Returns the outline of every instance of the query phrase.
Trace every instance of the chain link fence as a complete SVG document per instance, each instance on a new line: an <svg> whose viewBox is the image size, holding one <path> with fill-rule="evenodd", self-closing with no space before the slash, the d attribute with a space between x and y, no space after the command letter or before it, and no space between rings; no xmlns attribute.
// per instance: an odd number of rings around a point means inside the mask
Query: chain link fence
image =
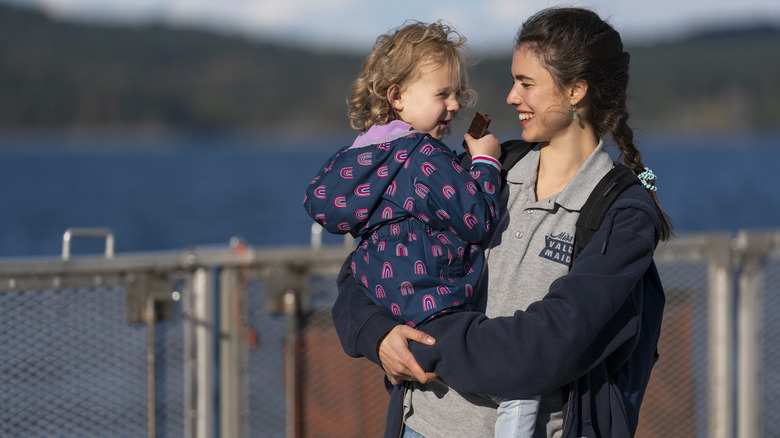
<svg viewBox="0 0 780 438"><path fill-rule="evenodd" d="M361 437L382 436L387 400L381 369L366 360L346 357L331 324L330 308L336 296L335 276L348 252L347 248L278 250L229 248L190 252L62 261L0 261L0 437ZM780 329L775 315L780 305L780 233L759 235L764 244L758 253L758 275L749 268L734 236L686 236L659 249L655 257L668 295L658 359L642 408L637 437L742 437L769 436L778 426L777 405L780 399L780 354L775 347ZM752 354L741 347L749 333L759 333L758 368L740 369L736 355ZM750 418L739 412L743 398L757 391L738 373L746 371L758 380L759 410ZM744 304L745 275L759 278L758 304ZM759 323L741 327L747 317ZM746 309L759 309L758 314L741 313Z"/></svg>

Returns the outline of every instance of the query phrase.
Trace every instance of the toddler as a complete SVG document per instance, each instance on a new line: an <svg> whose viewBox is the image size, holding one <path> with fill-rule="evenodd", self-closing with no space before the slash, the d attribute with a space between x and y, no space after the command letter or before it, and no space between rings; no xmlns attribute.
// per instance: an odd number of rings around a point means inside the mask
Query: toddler
<svg viewBox="0 0 780 438"><path fill-rule="evenodd" d="M361 132L350 146L344 147L331 157L309 185L304 198L304 206L308 213L330 233L349 233L361 239L352 257L352 271L365 293L403 323L416 327L435 317L459 310L472 310L477 300L476 292L484 261L482 244L499 220L500 147L497 141L470 141L471 168L464 169L455 153L440 141L450 130L450 124L461 108L472 104L474 92L469 89L463 47L465 39L443 23L428 24L413 22L379 37L375 47L364 63L359 77L353 82L348 103L351 126ZM500 401L496 434L503 436L531 436L539 401ZM504 427L516 429L519 422L529 431L519 435L503 433ZM517 417L520 411L530 414Z"/></svg>

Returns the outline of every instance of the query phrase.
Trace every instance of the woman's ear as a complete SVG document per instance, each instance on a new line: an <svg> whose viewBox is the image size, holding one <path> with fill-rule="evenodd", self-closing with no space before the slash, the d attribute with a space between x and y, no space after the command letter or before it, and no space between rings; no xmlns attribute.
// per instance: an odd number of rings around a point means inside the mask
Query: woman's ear
<svg viewBox="0 0 780 438"><path fill-rule="evenodd" d="M569 96L571 105L576 105L585 98L587 93L588 85L587 81L583 79L577 79L569 88Z"/></svg>
<svg viewBox="0 0 780 438"><path fill-rule="evenodd" d="M403 111L403 101L402 97L401 88L399 84L393 84L388 88L387 93L387 97L388 101L393 108L397 111Z"/></svg>

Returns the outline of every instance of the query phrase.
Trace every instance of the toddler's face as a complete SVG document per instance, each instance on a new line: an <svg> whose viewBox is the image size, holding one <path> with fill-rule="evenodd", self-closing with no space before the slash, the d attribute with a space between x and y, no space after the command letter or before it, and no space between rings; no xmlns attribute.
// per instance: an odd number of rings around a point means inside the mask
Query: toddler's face
<svg viewBox="0 0 780 438"><path fill-rule="evenodd" d="M440 140L450 131L450 123L460 108L459 100L461 90L460 79L452 68L433 62L423 62L420 67L415 79L405 84L401 87L399 96L391 102L402 120L409 124L417 131L428 134Z"/></svg>

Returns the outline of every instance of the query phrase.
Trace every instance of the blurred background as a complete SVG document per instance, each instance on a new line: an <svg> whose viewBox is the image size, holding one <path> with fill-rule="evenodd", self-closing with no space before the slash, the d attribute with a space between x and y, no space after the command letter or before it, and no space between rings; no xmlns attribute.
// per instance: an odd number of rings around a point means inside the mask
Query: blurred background
<svg viewBox="0 0 780 438"><path fill-rule="evenodd" d="M631 55L630 121L644 161L656 173L659 199L674 223L678 238L655 253L667 292L661 355L643 410L639 437L770 437L780 426L780 356L775 343L780 337L780 277L780 191L776 176L780 149L780 1L764 0L541 2L508 0L427 2L404 0L376 3L353 0L0 0L0 301L0 436L221 436L226 437L379 436L386 404L379 367L344 356L333 332L329 309L336 295L334 275L348 251L340 236L321 236L334 252L311 250L312 222L301 206L304 189L329 156L356 136L347 123L345 102L350 84L377 37L410 20L446 20L466 36L477 61L470 82L479 95L477 106L461 112L446 143L456 150L475 110L486 111L493 119L491 129L502 141L521 136L515 113L505 102L514 34L522 22L539 9L557 5L590 7L618 28ZM75 260L61 260L66 229L110 231L117 257L104 257L105 238L67 241Z"/></svg>
<svg viewBox="0 0 780 438"><path fill-rule="evenodd" d="M377 36L409 20L447 20L467 37L478 63L470 74L473 87L480 95L476 107L462 111L448 141L455 150L475 110L486 111L493 119L492 130L503 140L521 135L510 107L505 104L513 37L523 19L551 2L468 1L371 3L352 1L148 0L129 2L94 0L1 0L0 5L0 167L7 206L0 214L0 256L57 254L64 229L75 226L105 226L115 231L117 251L150 250L225 242L236 234L255 244L297 244L307 241L310 221L300 206L305 185L328 156L355 135L347 125L345 100L352 80ZM658 176L659 196L680 232L775 227L780 223L780 204L772 165L778 160L780 123L780 4L772 0L631 2L608 0L576 3L596 10L621 32L632 58L630 121L646 162Z"/></svg>

